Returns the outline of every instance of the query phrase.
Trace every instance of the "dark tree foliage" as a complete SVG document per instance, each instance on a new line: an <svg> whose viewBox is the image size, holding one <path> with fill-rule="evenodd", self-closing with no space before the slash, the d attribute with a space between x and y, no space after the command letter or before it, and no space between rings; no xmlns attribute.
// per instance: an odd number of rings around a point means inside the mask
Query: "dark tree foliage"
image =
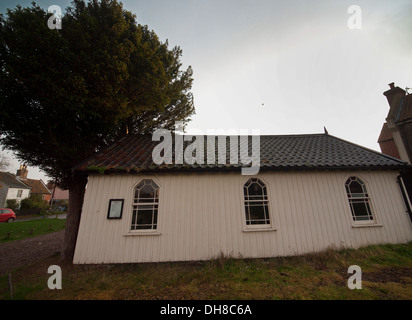
<svg viewBox="0 0 412 320"><path fill-rule="evenodd" d="M75 0L62 16L62 29L49 29L47 22L51 14L34 3L26 8L18 6L0 17L0 142L6 148L15 152L18 158L30 165L37 166L56 180L58 185L69 190L70 195L67 234L71 234L71 239L65 239L66 245L71 241L70 250L74 250L75 241L87 177L73 175L72 167L125 134L148 133L159 127L173 129L175 121L187 122L194 113L193 97L190 91L192 84L192 70L190 66L184 71L180 60L182 53L180 47L169 48L167 41L163 44L154 32L136 22L136 16L122 8L122 4L113 0L89 1ZM66 258L74 253L68 251Z"/></svg>

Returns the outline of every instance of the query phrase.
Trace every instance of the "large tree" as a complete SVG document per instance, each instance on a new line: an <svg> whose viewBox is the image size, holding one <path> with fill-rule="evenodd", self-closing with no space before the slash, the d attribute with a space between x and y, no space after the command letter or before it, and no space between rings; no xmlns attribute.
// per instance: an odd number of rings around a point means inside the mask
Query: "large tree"
<svg viewBox="0 0 412 320"><path fill-rule="evenodd" d="M25 9L20 6L7 10L7 16L0 16L0 141L6 148L15 152L18 158L30 165L37 166L56 180L58 185L69 190L69 205L62 259L72 260L76 241L87 177L73 173L72 168L78 163L125 134L146 133L160 127L172 129L175 121L187 122L194 111L193 97L190 91L193 79L191 66L183 70L180 60L183 51L178 47L169 48L167 41L162 43L154 32L136 22L136 17L115 0L94 0L87 3L81 0L75 0L63 15L61 29L49 29L47 22L51 15L34 3Z"/></svg>

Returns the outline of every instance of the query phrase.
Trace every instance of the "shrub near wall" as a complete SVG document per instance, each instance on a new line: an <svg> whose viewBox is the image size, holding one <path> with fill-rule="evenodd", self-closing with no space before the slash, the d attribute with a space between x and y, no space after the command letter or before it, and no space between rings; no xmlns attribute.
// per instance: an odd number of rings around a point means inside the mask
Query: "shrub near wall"
<svg viewBox="0 0 412 320"><path fill-rule="evenodd" d="M14 199L8 199L6 202L6 207L13 210L15 213L16 211L17 209L18 211L18 206L19 206L16 200Z"/></svg>
<svg viewBox="0 0 412 320"><path fill-rule="evenodd" d="M49 205L47 201L43 200L42 195L38 194L31 194L30 197L22 200L19 212L19 215L32 215L45 213L46 211L49 207Z"/></svg>

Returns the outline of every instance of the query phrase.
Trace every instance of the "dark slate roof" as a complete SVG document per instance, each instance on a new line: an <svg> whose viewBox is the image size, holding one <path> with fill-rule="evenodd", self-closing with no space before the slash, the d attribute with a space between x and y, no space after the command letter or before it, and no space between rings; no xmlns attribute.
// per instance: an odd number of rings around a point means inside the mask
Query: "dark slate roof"
<svg viewBox="0 0 412 320"><path fill-rule="evenodd" d="M12 174L7 172L0 172L0 185L4 184L5 185L12 188L26 189L30 189L30 187L18 180L15 175Z"/></svg>
<svg viewBox="0 0 412 320"><path fill-rule="evenodd" d="M328 134L305 134L301 135L266 135L260 136L260 171L311 170L331 170L360 169L374 170L379 169L388 169L397 170L409 168L406 162L363 147L341 139ZM238 170L242 167L242 163L232 165L228 160L226 165L218 164L207 164L205 151L205 164L175 164L174 151L173 152L173 164L167 164L155 165L152 160L152 152L154 147L161 142L152 141L152 135L128 135L76 166L73 170L90 173L126 173L149 172L215 171L223 171ZM229 159L229 138L227 138L227 159ZM251 137L249 137L249 150L251 150ZM184 151L186 146L193 142L185 142ZM207 140L207 136L204 136L205 146ZM216 149L218 144L216 139Z"/></svg>

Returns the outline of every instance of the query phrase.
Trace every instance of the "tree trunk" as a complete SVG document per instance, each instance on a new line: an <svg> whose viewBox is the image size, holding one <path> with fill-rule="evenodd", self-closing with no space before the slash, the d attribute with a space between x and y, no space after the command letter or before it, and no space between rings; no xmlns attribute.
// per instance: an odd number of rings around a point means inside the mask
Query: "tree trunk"
<svg viewBox="0 0 412 320"><path fill-rule="evenodd" d="M64 239L61 255L60 259L67 262L72 262L73 260L80 220L85 191L85 189L87 182L87 175L76 175L72 177L73 184L72 182L69 191L69 200Z"/></svg>

